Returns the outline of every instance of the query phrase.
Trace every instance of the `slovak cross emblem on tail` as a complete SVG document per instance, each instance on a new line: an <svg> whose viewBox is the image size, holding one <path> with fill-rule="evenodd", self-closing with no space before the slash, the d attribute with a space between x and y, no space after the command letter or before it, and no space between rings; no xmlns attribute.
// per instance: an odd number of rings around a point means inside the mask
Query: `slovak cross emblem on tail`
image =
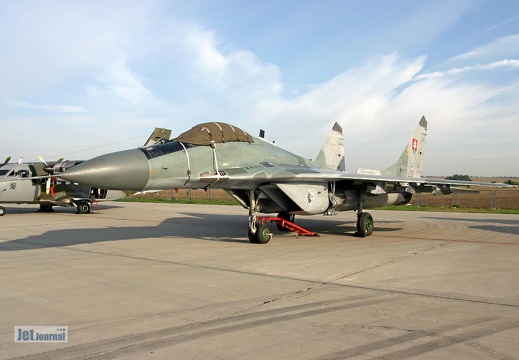
<svg viewBox="0 0 519 360"><path fill-rule="evenodd" d="M418 146L418 140L415 138L413 138L412 141L412 149L413 155L416 155L416 153Z"/></svg>

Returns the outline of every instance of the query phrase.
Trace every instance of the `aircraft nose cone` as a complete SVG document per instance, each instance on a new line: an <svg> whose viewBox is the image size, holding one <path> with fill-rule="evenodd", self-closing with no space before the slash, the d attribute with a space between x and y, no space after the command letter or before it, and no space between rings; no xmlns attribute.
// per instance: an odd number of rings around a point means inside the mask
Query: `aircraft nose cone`
<svg viewBox="0 0 519 360"><path fill-rule="evenodd" d="M133 149L100 156L84 162L73 167L58 176L67 180L89 185L95 187L113 190L128 190L137 191L143 189L149 180L150 168L148 160L142 151L137 149Z"/></svg>

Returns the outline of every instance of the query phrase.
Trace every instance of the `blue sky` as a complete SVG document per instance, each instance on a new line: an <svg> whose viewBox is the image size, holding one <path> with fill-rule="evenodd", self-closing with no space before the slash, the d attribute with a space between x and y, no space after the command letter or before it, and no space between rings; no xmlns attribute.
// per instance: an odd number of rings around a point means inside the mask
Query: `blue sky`
<svg viewBox="0 0 519 360"><path fill-rule="evenodd" d="M49 158L87 159L100 154L140 146L155 126L171 128L176 135L206 120L229 122L256 136L260 128L266 130L266 137L282 147L309 158L314 158L335 121L344 129L347 171L356 171L357 167L381 169L396 161L422 114L430 122L424 172L428 175L450 175L454 174L519 176L519 2L513 0L399 1L298 0L102 1L18 1L0 0L0 156L35 160L39 154Z"/></svg>

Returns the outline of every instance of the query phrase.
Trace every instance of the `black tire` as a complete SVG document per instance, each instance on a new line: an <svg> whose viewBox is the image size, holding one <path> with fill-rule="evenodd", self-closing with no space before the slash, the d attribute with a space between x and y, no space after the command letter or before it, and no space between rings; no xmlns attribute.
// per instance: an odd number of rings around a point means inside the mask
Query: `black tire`
<svg viewBox="0 0 519 360"><path fill-rule="evenodd" d="M53 212L53 208L52 205L46 205L40 204L40 212Z"/></svg>
<svg viewBox="0 0 519 360"><path fill-rule="evenodd" d="M295 215L287 212L280 212L278 215L278 217L290 222L294 223L295 221ZM290 231L290 230L280 225L281 224L276 223L277 229L280 231L286 231L284 232Z"/></svg>
<svg viewBox="0 0 519 360"><path fill-rule="evenodd" d="M358 216L357 223L357 229L356 236L363 237L370 236L372 233L374 228L374 224L373 217L368 213L362 213Z"/></svg>
<svg viewBox="0 0 519 360"><path fill-rule="evenodd" d="M254 244L258 244L257 240L254 234L251 233L251 232L249 228L248 235L249 241Z"/></svg>
<svg viewBox="0 0 519 360"><path fill-rule="evenodd" d="M81 214L89 214L91 211L91 207L89 203L87 202L80 202L78 206L78 213Z"/></svg>
<svg viewBox="0 0 519 360"><path fill-rule="evenodd" d="M0 206L0 216L4 216L6 214L6 210L5 208Z"/></svg>
<svg viewBox="0 0 519 360"><path fill-rule="evenodd" d="M269 242L272 236L270 230L267 225L263 224L262 224L258 226L255 234L251 234L250 230L249 233L249 239L251 243L260 244L265 244Z"/></svg>

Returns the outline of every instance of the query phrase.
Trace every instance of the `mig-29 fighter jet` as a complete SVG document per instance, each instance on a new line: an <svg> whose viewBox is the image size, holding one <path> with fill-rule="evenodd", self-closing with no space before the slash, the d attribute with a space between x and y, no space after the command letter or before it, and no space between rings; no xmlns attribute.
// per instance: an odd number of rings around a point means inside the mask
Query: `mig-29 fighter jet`
<svg viewBox="0 0 519 360"><path fill-rule="evenodd" d="M253 137L238 127L218 122L200 124L170 141L160 144L103 155L66 170L59 177L97 187L129 191L142 191L184 188L195 189L219 188L225 190L249 211L248 232L249 240L253 243L267 243L272 235L268 227L257 215L261 213L279 213L278 217L290 221L294 215L334 214L339 211L357 210L357 236L370 236L374 228L373 218L365 209L389 205L403 205L410 201L413 193L422 192L451 193L451 185L472 185L499 186L495 184L421 178L427 123L423 116L398 161L387 169L381 171L361 169L356 173L344 172L344 153L342 128L336 123L315 161L296 155L260 138Z"/></svg>

